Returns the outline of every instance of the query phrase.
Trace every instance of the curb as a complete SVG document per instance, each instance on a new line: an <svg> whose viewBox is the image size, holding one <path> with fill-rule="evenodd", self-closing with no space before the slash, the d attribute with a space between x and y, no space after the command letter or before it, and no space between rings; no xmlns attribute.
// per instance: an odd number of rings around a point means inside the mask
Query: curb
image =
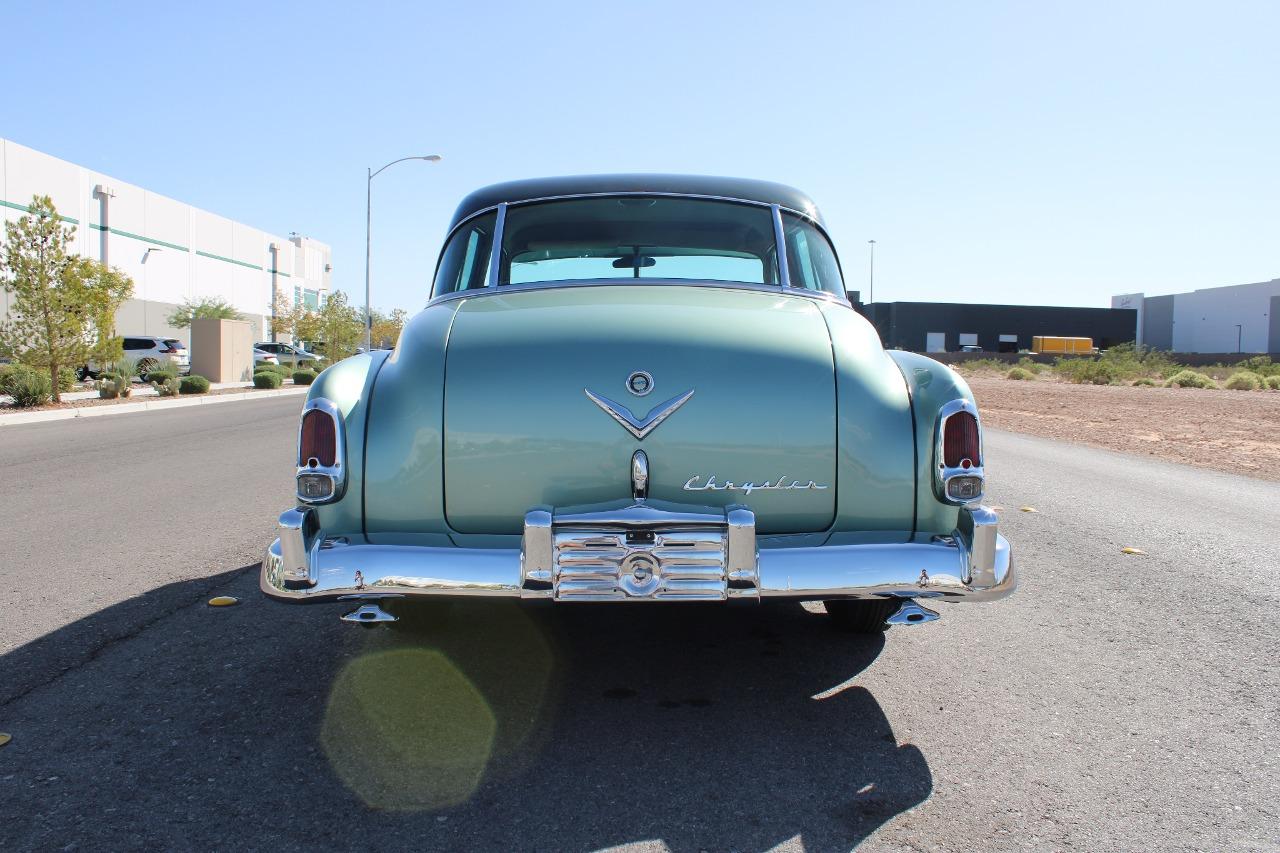
<svg viewBox="0 0 1280 853"><path fill-rule="evenodd" d="M283 396L300 395L306 394L310 387L303 386L284 389L218 395L214 396L193 395L175 400L160 398L133 403L63 409L47 411L12 414L0 414L0 426L13 425L141 412L173 409L194 406L267 399Z"/></svg>

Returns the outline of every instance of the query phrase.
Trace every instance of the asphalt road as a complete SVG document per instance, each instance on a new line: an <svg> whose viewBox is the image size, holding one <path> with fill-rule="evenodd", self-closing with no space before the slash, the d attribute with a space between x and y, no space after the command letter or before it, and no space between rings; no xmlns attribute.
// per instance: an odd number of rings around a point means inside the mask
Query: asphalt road
<svg viewBox="0 0 1280 853"><path fill-rule="evenodd" d="M1280 485L1008 434L988 433L992 496L1017 555L1022 584L1016 596L993 605L946 607L943 620L869 639L843 635L800 606L733 609L687 607L578 608L452 607L401 633L341 625L338 607L290 607L261 599L253 565L288 497L296 398L0 429L0 729L14 737L0 752L0 849L449 849L581 851L618 846L641 850L1114 850L1280 850L1280 626L1276 617ZM205 606L217 592L241 597L235 608Z"/></svg>

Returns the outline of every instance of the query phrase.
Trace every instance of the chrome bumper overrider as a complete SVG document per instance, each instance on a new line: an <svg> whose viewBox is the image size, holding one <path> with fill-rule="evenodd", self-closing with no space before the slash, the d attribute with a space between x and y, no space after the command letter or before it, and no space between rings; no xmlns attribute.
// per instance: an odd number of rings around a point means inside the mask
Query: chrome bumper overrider
<svg viewBox="0 0 1280 853"><path fill-rule="evenodd" d="M280 538L271 544L262 563L260 589L270 597L284 601L307 602L427 596L480 596L589 601L819 599L896 597L959 601L987 601L1010 595L1016 583L1009 543L998 534L996 513L983 507L962 507L958 527L950 536L906 543L757 548L754 515L748 508L706 509L640 502L627 506L579 511L540 508L528 512L520 549L488 549L375 544L357 537L326 538L310 508L288 510L279 517Z"/></svg>

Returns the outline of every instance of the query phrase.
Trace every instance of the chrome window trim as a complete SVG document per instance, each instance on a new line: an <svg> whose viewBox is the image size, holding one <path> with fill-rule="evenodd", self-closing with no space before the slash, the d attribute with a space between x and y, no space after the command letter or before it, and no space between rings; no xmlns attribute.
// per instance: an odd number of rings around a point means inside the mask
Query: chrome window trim
<svg viewBox="0 0 1280 853"><path fill-rule="evenodd" d="M940 408L936 419L934 431L933 486L935 497L942 503L955 506L973 506L979 504L985 495L985 452L981 420L976 406L968 400L962 398L949 401ZM970 468L952 468L945 465L944 443L945 426L950 417L961 412L967 412L974 417L978 432L978 464ZM976 477L983 481L983 489L975 498L962 501L951 498L947 495L946 486L949 479L959 476Z"/></svg>
<svg viewBox="0 0 1280 853"><path fill-rule="evenodd" d="M568 287L636 287L636 279L569 279L565 280L502 285L495 288L485 287L442 294L428 300L427 307L455 300L485 296L498 296L509 293ZM804 288L788 287L780 289L777 285L767 285L739 282L690 279L665 279L654 278L638 280L645 286L683 286L739 290L806 298L833 303L850 307L848 299L823 291L812 291Z"/></svg>
<svg viewBox="0 0 1280 853"><path fill-rule="evenodd" d="M785 254L785 241L778 229L781 214L785 212L806 219L826 238L840 267L840 259L833 240L821 221L813 213L785 206L749 199L715 195L651 191L620 191L558 195L508 201L476 210L450 228L443 239L428 292L434 291L435 279L445 251L456 232L476 218L497 212L494 240L494 247L491 251L490 287L497 286L494 261L500 259L505 217L508 207L565 200L618 197L646 197L694 199L748 205L768 209L774 212L775 239L780 260ZM843 295L826 294L848 304L847 292ZM437 299L452 294L442 294L435 297L429 297L429 304ZM787 278L780 276L783 287L790 287ZM506 283L502 288L519 286ZM841 283L843 288L843 271L841 266ZM803 288L790 288L794 290L806 290Z"/></svg>
<svg viewBox="0 0 1280 853"><path fill-rule="evenodd" d="M790 286L789 265L785 240L785 235L780 206L774 203L770 206L775 238L775 254L777 262L777 271L779 279L779 287L784 291Z"/></svg>
<svg viewBox="0 0 1280 853"><path fill-rule="evenodd" d="M345 493L347 481L347 463L345 425L341 412L335 403L326 398L318 397L307 400L300 415L297 444L295 455L296 466L295 473L295 495L298 501L307 505L318 505L332 503L341 499ZM335 457L333 466L318 465L314 467L303 464L301 457L302 418L313 409L325 413L333 420L335 427ZM332 484L332 493L329 497L320 499L304 497L296 487L297 478L304 474L327 476Z"/></svg>
<svg viewBox="0 0 1280 853"><path fill-rule="evenodd" d="M487 288L495 288L499 285L502 253L502 243L504 236L506 214L508 206L506 202L498 204L494 233L492 241L491 253Z"/></svg>

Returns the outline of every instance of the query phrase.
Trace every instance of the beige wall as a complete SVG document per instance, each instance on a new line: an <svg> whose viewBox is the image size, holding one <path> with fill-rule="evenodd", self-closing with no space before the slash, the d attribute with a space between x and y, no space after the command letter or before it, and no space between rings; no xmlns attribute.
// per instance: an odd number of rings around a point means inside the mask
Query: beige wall
<svg viewBox="0 0 1280 853"><path fill-rule="evenodd" d="M212 382L228 382L247 381L252 378L253 362L253 325L246 321L239 321L208 319L197 319L192 322L190 333L191 373L205 377Z"/></svg>

